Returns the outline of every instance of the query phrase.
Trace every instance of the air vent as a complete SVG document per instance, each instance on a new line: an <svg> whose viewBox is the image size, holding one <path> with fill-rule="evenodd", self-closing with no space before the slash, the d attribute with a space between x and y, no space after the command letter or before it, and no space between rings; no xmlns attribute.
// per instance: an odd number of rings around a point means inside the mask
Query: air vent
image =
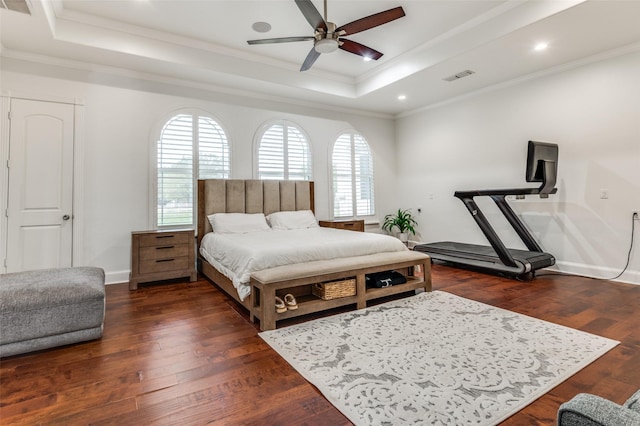
<svg viewBox="0 0 640 426"><path fill-rule="evenodd" d="M475 72L471 70L466 70L445 78L443 80L451 82L468 76L474 74Z"/></svg>
<svg viewBox="0 0 640 426"><path fill-rule="evenodd" d="M27 14L31 15L30 9L29 5L26 0L0 0L0 8L7 9L13 11Z"/></svg>

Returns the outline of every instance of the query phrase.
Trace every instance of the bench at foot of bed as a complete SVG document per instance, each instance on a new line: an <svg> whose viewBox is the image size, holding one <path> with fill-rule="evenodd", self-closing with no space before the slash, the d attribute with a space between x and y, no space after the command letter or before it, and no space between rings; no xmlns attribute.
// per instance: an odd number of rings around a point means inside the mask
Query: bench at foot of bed
<svg viewBox="0 0 640 426"><path fill-rule="evenodd" d="M431 291L431 279L430 258L425 253L410 251L383 253L339 259L309 262L301 264L287 265L267 269L253 273L251 277L251 285L250 318L252 322L256 319L260 320L260 327L262 331L275 329L277 321L348 305L354 305L358 310L367 306L367 301L419 289ZM356 282L356 295L324 300L313 295L312 288L313 284L344 280L352 277ZM396 269L408 278L406 283L384 288L366 288L365 274ZM298 309L277 313L275 307L275 296L282 297L286 294L294 294L298 303Z"/></svg>

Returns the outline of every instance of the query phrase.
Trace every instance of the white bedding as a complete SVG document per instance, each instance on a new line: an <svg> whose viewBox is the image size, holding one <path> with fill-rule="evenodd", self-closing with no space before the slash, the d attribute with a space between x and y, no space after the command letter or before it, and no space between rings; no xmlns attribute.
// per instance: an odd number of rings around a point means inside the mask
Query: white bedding
<svg viewBox="0 0 640 426"><path fill-rule="evenodd" d="M287 264L300 263L317 260L327 260L346 257L367 255L377 253L409 250L399 239L387 235L341 230L330 228L308 228L310 229L278 230L240 234L222 234L208 233L203 237L200 247L200 252L207 261L232 281L242 301L250 294L249 278L253 272Z"/></svg>

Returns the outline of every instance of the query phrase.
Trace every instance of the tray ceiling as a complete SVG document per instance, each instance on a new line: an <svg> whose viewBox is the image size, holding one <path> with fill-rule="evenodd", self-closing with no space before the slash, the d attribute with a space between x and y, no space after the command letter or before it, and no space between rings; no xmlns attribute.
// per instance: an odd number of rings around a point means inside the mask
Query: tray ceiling
<svg viewBox="0 0 640 426"><path fill-rule="evenodd" d="M640 1L535 0L531 1L473 0L328 1L328 20L339 25L401 5L407 16L349 37L385 54L380 60L365 62L358 56L340 50L321 55L310 71L299 72L300 65L313 45L311 41L251 46L245 42L250 39L312 35L313 31L293 0L248 1L240 0L29 0L31 15L0 8L2 55L6 57L55 58L75 64L88 64L135 71L152 78L177 79L201 86L258 96L391 115L400 114L495 84L519 78L617 49L638 51L640 40ZM251 28L255 22L267 22L272 29L264 34ZM468 70L474 73L459 79L445 79ZM534 48L540 42L548 43L548 49L537 52ZM323 14L323 2L314 0L315 7Z"/></svg>

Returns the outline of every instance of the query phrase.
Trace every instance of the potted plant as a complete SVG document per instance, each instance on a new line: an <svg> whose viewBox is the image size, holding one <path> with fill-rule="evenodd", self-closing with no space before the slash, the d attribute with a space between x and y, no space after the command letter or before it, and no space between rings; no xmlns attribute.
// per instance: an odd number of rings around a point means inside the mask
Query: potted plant
<svg viewBox="0 0 640 426"><path fill-rule="evenodd" d="M415 235L415 226L417 226L417 222L409 209L401 210L403 209L398 209L397 213L386 215L383 222L382 229L388 232L392 233L394 228L397 228L399 232L398 238L402 241L406 243L408 242L408 233Z"/></svg>

